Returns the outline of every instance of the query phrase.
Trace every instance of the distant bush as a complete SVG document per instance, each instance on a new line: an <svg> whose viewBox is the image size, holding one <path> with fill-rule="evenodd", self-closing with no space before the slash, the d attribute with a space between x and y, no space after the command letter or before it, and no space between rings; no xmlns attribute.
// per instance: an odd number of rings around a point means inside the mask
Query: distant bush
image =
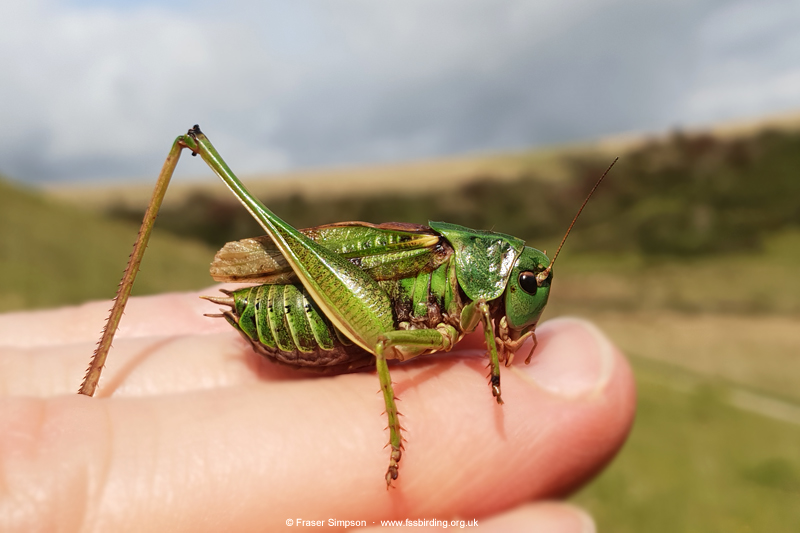
<svg viewBox="0 0 800 533"><path fill-rule="evenodd" d="M585 212L571 246L578 250L635 250L647 255L684 256L757 249L766 234L789 225L800 226L800 132L765 131L746 138L722 139L710 135L676 132L664 140L654 140L624 155ZM268 199L267 205L298 228L356 219L371 222L400 221L422 223L432 220L443 220L472 227L506 232L530 240L560 237L591 186L603 172L610 161L588 156L572 156L568 162L573 179L557 183L538 179L535 167L522 172L516 180L497 180L491 175L476 175L472 181L450 192L424 193L412 192L320 200L294 196ZM264 233L235 199L221 200L197 193L180 206L162 210L157 226L181 235L198 238L218 247L231 240ZM114 215L139 220L142 213L115 208Z"/></svg>
<svg viewBox="0 0 800 533"><path fill-rule="evenodd" d="M607 216L618 239L624 236L631 240L628 245L646 254L683 255L758 249L766 234L787 226L800 226L800 133L765 131L750 138L723 140L707 135L690 136L677 132L665 141L650 143L626 156L604 187L587 217L593 223L600 224L598 217ZM576 161L575 166L583 187L588 187L601 167L586 161Z"/></svg>

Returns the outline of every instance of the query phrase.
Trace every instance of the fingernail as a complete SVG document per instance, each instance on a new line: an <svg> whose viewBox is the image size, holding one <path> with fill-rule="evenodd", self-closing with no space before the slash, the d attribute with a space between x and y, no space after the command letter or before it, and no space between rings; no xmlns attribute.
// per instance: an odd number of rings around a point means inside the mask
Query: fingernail
<svg viewBox="0 0 800 533"><path fill-rule="evenodd" d="M593 324L584 320L572 318L560 318L543 323L536 331L539 344L530 365L514 365L515 368L540 387L558 396L572 398L583 396L603 389L610 378L614 359L614 348L606 336Z"/></svg>
<svg viewBox="0 0 800 533"><path fill-rule="evenodd" d="M580 530L581 533L597 533L597 528L594 520L587 512L580 508L572 506L572 509L581 525Z"/></svg>

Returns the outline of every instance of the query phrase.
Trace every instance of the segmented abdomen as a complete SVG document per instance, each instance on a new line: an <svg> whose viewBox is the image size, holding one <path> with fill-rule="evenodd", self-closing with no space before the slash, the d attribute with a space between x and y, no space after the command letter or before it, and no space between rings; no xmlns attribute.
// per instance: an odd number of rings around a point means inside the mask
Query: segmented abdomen
<svg viewBox="0 0 800 533"><path fill-rule="evenodd" d="M232 307L222 315L252 344L255 351L275 361L296 367L342 372L374 365L374 355L354 344L330 322L300 283L292 284L268 284L240 289L232 292L224 291L229 297L208 299ZM456 277L455 263L446 260L433 270L424 270L403 278L378 282L390 297L395 329L435 329L441 324L451 325L463 336L460 317L464 302ZM394 347L400 351L387 353L388 358L404 359L433 351L426 347Z"/></svg>
<svg viewBox="0 0 800 533"><path fill-rule="evenodd" d="M246 339L250 341L256 351L278 362L297 367L315 368L341 372L371 365L374 359L372 354L353 344L331 324L300 284L275 285L268 284L233 291L230 295L233 299L233 310L224 313L229 322L241 332Z"/></svg>

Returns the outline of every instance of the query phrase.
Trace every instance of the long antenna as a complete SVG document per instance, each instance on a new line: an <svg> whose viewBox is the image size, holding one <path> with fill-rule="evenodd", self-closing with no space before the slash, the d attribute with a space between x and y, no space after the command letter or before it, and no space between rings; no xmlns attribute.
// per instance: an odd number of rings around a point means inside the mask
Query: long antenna
<svg viewBox="0 0 800 533"><path fill-rule="evenodd" d="M614 165L618 161L619 157L616 157L595 184L579 209L568 228L558 248L546 269L536 275L537 282L541 283L545 281L549 276L553 266L566 240L582 211L595 191Z"/></svg>

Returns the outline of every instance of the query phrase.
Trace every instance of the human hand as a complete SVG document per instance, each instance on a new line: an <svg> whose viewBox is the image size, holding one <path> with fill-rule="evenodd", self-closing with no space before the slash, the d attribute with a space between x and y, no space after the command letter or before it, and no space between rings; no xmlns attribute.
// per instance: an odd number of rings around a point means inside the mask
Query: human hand
<svg viewBox="0 0 800 533"><path fill-rule="evenodd" d="M633 419L635 397L631 371L622 357L592 325L572 319L551 320L538 327L539 346L530 366L519 361L502 371L504 406L496 405L487 382L483 333L466 337L453 351L390 366L407 439L396 486L387 491L383 477L388 460L383 402L374 371L323 377L282 367L262 359L225 321L201 316L216 309L193 293L134 298L129 303L96 396L91 398L75 395L109 305L102 301L78 307L0 316L0 480L0 530L175 531L261 531L285 528L288 520L364 520L369 527L388 519L476 519L484 528L560 531L591 531L591 522L576 509L557 503L525 504L560 497L584 484L608 462L623 443Z"/></svg>

